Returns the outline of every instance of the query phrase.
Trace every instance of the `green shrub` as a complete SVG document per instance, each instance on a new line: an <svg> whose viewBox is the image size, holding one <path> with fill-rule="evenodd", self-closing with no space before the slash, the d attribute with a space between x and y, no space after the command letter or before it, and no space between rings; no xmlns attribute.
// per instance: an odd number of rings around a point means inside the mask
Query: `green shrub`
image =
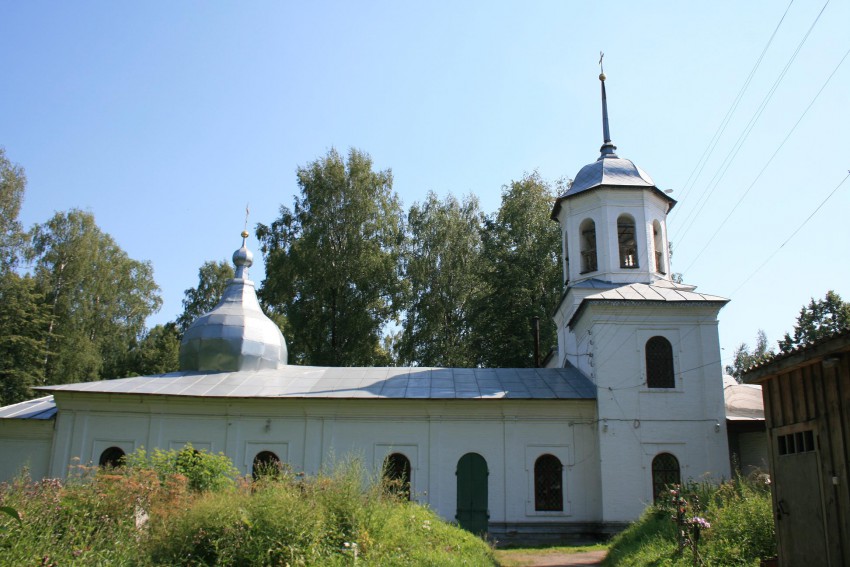
<svg viewBox="0 0 850 567"><path fill-rule="evenodd" d="M187 444L180 450L173 449L166 451L155 449L148 454L143 447L123 457L124 466L128 469L149 469L155 471L162 481L173 475L181 475L187 478L190 489L200 492L211 490L220 490L234 486L235 479L239 476L239 472L228 457L221 453L213 454L205 450L195 450L191 444Z"/></svg>
<svg viewBox="0 0 850 567"><path fill-rule="evenodd" d="M356 556L358 565L404 566L423 565L496 565L488 544L470 534L446 523L428 509L386 493L378 482L364 483L365 473L358 460L338 464L331 470L311 478L289 474L266 477L254 483L243 483L237 490L200 495L194 506L183 514L175 515L152 530L150 555L155 563L190 565L262 565L319 566L352 565Z"/></svg>
<svg viewBox="0 0 850 567"><path fill-rule="evenodd" d="M697 547L701 564L708 566L758 566L761 558L776 555L776 548L770 488L766 475L760 474L744 478L740 477L717 485L706 483L692 483L681 488L687 515L698 514L710 523L711 528L703 530ZM621 567L666 566L691 566L696 561L688 549L680 552L679 530L671 506L653 506L623 532L613 539L605 565Z"/></svg>
<svg viewBox="0 0 850 567"><path fill-rule="evenodd" d="M379 481L365 482L366 475L358 460L347 461L312 478L294 474L285 467L256 481L232 478L232 464L223 457L201 453L201 459L179 460L177 451L151 453L136 452L128 457L127 465L114 469L76 466L67 481L51 480L35 482L25 477L0 486L0 510L14 509L19 513L20 523L14 514L0 513L0 565L229 565L352 566L477 565L497 565L486 542L438 518L433 512L386 490Z"/></svg>

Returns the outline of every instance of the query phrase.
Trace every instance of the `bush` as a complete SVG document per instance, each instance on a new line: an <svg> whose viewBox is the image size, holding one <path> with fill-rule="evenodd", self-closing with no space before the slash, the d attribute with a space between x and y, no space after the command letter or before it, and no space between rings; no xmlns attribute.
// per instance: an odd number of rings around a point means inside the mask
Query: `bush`
<svg viewBox="0 0 850 567"><path fill-rule="evenodd" d="M759 565L760 559L776 555L776 545L769 480L766 475L758 474L745 478L739 477L716 486L708 483L693 483L678 488L679 492L673 496L679 500L647 509L643 516L613 539L605 566L687 566L699 562L707 566ZM688 519L694 516L704 518L711 528L701 530L697 548L700 557L696 560L688 548L681 550L681 528L675 520L677 515L683 517L686 537L694 532L687 532Z"/></svg>
<svg viewBox="0 0 850 567"><path fill-rule="evenodd" d="M363 467L353 459L315 477L296 475L284 467L253 482L246 478L233 482L231 463L223 457L201 453L200 459L179 459L180 451L144 453L140 451L129 456L126 466L116 468L76 467L67 481L51 480L35 482L25 477L0 486L0 510L15 509L22 520L7 512L0 514L0 565L234 565L347 566L353 564L391 566L436 565L497 565L489 546L478 538L441 520L431 511L386 490L377 480L367 484Z"/></svg>
<svg viewBox="0 0 850 567"><path fill-rule="evenodd" d="M165 451L154 449L149 455L143 447L123 457L123 466L130 470L152 470L156 472L162 482L174 475L182 475L187 479L189 488L195 491L201 492L211 490L220 490L232 487L239 473L228 457L221 453L213 454L205 450L197 451L191 444L187 444L182 449Z"/></svg>
<svg viewBox="0 0 850 567"><path fill-rule="evenodd" d="M351 565L356 556L359 565L399 566L431 564L436 565L496 565L492 552L486 543L470 534L446 523L424 507L400 499L384 490L378 481L364 485L365 474L359 462L355 460L336 465L333 470L311 478L286 473L243 484L235 491L203 494L191 509L159 525L152 535L152 558L155 563L190 565L265 565L318 566Z"/></svg>

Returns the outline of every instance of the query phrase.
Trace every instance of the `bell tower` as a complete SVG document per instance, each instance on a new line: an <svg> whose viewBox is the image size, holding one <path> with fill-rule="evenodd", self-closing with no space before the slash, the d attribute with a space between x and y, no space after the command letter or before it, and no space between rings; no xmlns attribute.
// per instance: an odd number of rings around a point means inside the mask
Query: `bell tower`
<svg viewBox="0 0 850 567"><path fill-rule="evenodd" d="M657 187L650 176L633 162L618 156L609 131L605 72L599 74L602 98L603 143L597 161L583 167L568 190L556 200L551 216L561 227L565 290L554 317L558 332L558 355L552 364L576 367L592 381L597 391L596 423L603 491L600 514L603 522L618 523L638 515L666 483L702 477L728 478L729 474L717 315L728 299L696 292L696 286L673 282L670 273L666 217L676 202Z"/></svg>
<svg viewBox="0 0 850 567"><path fill-rule="evenodd" d="M618 156L610 135L605 81L606 77L603 71L599 76L601 85L602 105L603 139L599 159L581 169L567 192L557 199L551 217L560 223L562 238L562 258L565 286L592 279L616 283L651 283L658 280L670 280L669 251L666 229L666 216L677 202L656 187L650 176L631 161Z"/></svg>

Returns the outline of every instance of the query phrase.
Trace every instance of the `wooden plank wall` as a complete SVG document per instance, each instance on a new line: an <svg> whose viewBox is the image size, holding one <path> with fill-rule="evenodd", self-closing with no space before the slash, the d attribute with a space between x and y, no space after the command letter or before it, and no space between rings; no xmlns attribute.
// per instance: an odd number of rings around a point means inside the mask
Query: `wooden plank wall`
<svg viewBox="0 0 850 567"><path fill-rule="evenodd" d="M766 425L770 434L770 457L773 462L778 458L775 441L778 428L784 434L797 430L813 428L818 438L818 448L821 467L822 488L831 565L850 565L850 479L848 475L848 463L850 459L850 367L850 353L836 354L841 360L834 366L824 366L821 358L771 377L763 382L766 420ZM800 479L800 482L810 482L817 479Z"/></svg>

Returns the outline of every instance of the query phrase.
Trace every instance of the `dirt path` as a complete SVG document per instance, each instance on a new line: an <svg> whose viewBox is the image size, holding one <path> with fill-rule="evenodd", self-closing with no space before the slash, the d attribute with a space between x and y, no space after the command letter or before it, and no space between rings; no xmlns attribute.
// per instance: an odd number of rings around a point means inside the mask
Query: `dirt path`
<svg viewBox="0 0 850 567"><path fill-rule="evenodd" d="M585 567L600 566L607 553L604 549L597 551L575 552L557 552L557 553L542 551L538 553L531 551L527 553L517 554L511 554L505 564L516 567L576 567L581 566ZM504 559L499 557L500 560Z"/></svg>

